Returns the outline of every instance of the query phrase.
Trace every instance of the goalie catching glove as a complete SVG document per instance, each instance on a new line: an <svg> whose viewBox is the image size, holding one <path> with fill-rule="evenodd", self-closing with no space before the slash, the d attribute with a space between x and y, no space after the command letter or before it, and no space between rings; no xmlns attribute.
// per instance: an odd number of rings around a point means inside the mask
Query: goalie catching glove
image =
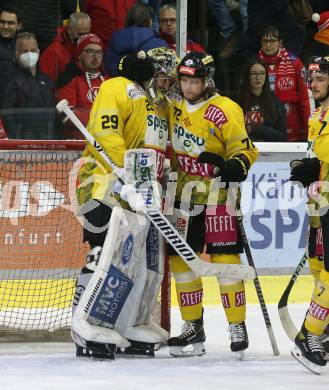
<svg viewBox="0 0 329 390"><path fill-rule="evenodd" d="M319 180L320 166L321 168L320 161L316 158L305 158L301 160L292 160L290 164L291 172L290 181L294 182L299 183L305 188L309 186L313 183Z"/></svg>
<svg viewBox="0 0 329 390"><path fill-rule="evenodd" d="M249 160L242 154L234 156L234 157L225 161L222 157L216 154L209 152L202 152L199 156L197 162L202 163L212 164L214 166L213 173L213 177L221 177L221 182L240 182L244 181L247 177L250 166Z"/></svg>

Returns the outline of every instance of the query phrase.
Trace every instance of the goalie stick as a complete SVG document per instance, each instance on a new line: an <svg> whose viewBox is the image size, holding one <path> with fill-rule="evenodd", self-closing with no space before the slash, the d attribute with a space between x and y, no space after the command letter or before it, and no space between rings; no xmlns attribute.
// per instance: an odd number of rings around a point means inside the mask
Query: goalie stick
<svg viewBox="0 0 329 390"><path fill-rule="evenodd" d="M254 279L255 275L255 271L253 267L246 265L218 264L208 263L199 258L193 250L180 235L166 217L161 212L151 210L153 211L146 211L146 216L155 226L164 237L168 241L190 268L194 272L199 276L212 275L217 275L229 276L233 278L247 280ZM64 112L71 121L79 130L90 144L94 147L97 152L124 183L123 172L107 154L99 143L94 138L83 125L73 112L68 105L68 101L64 99L59 102L56 107L59 112Z"/></svg>
<svg viewBox="0 0 329 390"><path fill-rule="evenodd" d="M249 265L253 267L255 271L256 275L253 281L263 316L267 330L274 356L279 356L279 351L273 330L268 312L258 277L248 241L243 224L242 216L240 210L237 210L237 223L239 231L241 236L244 249Z"/></svg>
<svg viewBox="0 0 329 390"><path fill-rule="evenodd" d="M281 322L284 329L289 338L294 342L297 335L298 331L290 316L288 309L288 303L289 295L292 289L295 284L297 279L306 263L308 258L306 251L303 256L299 262L291 278L280 299L278 305L278 309Z"/></svg>

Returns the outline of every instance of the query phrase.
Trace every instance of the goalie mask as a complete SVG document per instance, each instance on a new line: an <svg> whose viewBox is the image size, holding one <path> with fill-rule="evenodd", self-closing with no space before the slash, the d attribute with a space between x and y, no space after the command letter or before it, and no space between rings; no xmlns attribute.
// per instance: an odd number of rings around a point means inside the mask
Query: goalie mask
<svg viewBox="0 0 329 390"><path fill-rule="evenodd" d="M153 66L155 70L154 76L149 82L147 86L147 90L153 103L158 104L164 103L170 99L169 95L174 93L176 88L176 70L179 60L174 50L163 47L158 48L154 48L147 51L147 56L153 60Z"/></svg>

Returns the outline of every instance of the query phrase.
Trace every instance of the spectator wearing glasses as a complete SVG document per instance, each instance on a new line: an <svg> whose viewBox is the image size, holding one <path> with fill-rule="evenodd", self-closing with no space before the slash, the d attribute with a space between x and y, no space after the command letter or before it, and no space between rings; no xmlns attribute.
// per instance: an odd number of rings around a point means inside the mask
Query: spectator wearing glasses
<svg viewBox="0 0 329 390"><path fill-rule="evenodd" d="M176 13L176 6L172 4L165 4L160 8L159 13L160 31L159 29L160 37L166 41L171 49L176 50L176 20L177 22ZM186 44L186 49L187 53L192 51L203 52L205 51L203 47L199 44L195 42L188 38Z"/></svg>
<svg viewBox="0 0 329 390"><path fill-rule="evenodd" d="M7 7L3 7L0 13L0 88L3 92L5 90L8 83L12 78L13 74L15 70L15 45L17 33L22 27L22 19L21 15L19 11L13 8ZM0 97L0 105L2 101L2 97ZM3 93L0 95L3 96Z"/></svg>
<svg viewBox="0 0 329 390"><path fill-rule="evenodd" d="M294 54L286 50L283 46L279 30L275 27L269 25L261 34L261 47L258 53L258 57L264 62L269 76L270 86L272 90L285 106L287 121L287 125L288 141L299 142L307 140L308 119L310 114L310 105L307 86L304 79L304 66L300 59Z"/></svg>
<svg viewBox="0 0 329 390"><path fill-rule="evenodd" d="M298 24L296 16L290 6L290 0L262 0L248 0L247 12L248 14L248 30L246 34L246 44L248 53L256 54L259 48L259 33L264 30L268 26L276 26L281 33L285 49L294 53L299 53L302 51L304 40L305 39L303 26Z"/></svg>
<svg viewBox="0 0 329 390"><path fill-rule="evenodd" d="M242 108L244 113L245 123L249 136L253 141L268 142L279 142L287 140L286 120L285 110L283 105L277 96L271 91L270 87L268 74L264 62L254 57L247 61L242 71L240 86L239 97L238 102Z"/></svg>
<svg viewBox="0 0 329 390"><path fill-rule="evenodd" d="M81 73L76 76L66 85L58 90L58 100L67 99L73 111L83 124L86 126L88 121L91 107L98 93L99 88L102 82L108 78L102 73L103 63L103 57L104 51L101 39L96 34L86 34L79 39L76 51L76 56L78 60L77 65ZM73 124L66 118L64 120L65 125L64 134L64 138L82 138L80 132L76 130Z"/></svg>
<svg viewBox="0 0 329 390"><path fill-rule="evenodd" d="M67 27L61 27L58 29L58 33L53 42L45 49L40 58L40 67L42 71L50 77L57 87L57 80L60 74L64 71L67 64L73 59L75 52L77 41L81 36L90 32L90 18L87 13L78 12L71 14Z"/></svg>

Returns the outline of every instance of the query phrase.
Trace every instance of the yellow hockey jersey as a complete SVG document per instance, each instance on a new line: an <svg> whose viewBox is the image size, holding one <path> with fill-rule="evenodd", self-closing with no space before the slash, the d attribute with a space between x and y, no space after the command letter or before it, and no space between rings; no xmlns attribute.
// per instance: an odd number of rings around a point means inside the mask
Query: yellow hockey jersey
<svg viewBox="0 0 329 390"><path fill-rule="evenodd" d="M174 101L170 108L169 117L169 135L174 154L173 168L178 172L177 194L176 199L181 201L182 191L185 185L192 181L201 182L206 185L206 191L198 192L195 188L192 193L192 204L206 204L208 199L208 194L211 177L207 164L199 164L196 162L200 153L204 151L211 152L219 155L226 160L240 154L244 154L252 165L258 155L258 151L250 139L245 128L243 113L241 108L231 100L218 94L216 94L206 101L195 105L189 105L185 99L178 101ZM219 203L224 203L226 199L227 190L220 190L220 196Z"/></svg>
<svg viewBox="0 0 329 390"><path fill-rule="evenodd" d="M309 148L311 152L311 156L316 156L320 160L321 164L319 177L319 181L329 182L329 109L323 111L321 106L314 111L309 120L309 127L308 136ZM325 201L325 203L320 204L313 199L309 199L309 204L315 204L316 209L321 208L326 206L326 201L329 205L329 190L320 185L318 191ZM320 227L320 222L318 217L311 217L311 226L316 227Z"/></svg>
<svg viewBox="0 0 329 390"><path fill-rule="evenodd" d="M144 90L137 84L123 77L116 77L102 83L95 101L92 107L88 124L88 130L105 151L114 161L118 167L123 167L125 152L130 149L139 148L151 148L157 151L157 162L158 176L162 177L164 159L168 136L167 114L165 107L153 107L147 98ZM92 145L88 143L83 153L84 163L79 171L77 192L79 204L81 205L92 199L109 201L112 196L111 189L117 177L111 173L111 168L104 162Z"/></svg>

